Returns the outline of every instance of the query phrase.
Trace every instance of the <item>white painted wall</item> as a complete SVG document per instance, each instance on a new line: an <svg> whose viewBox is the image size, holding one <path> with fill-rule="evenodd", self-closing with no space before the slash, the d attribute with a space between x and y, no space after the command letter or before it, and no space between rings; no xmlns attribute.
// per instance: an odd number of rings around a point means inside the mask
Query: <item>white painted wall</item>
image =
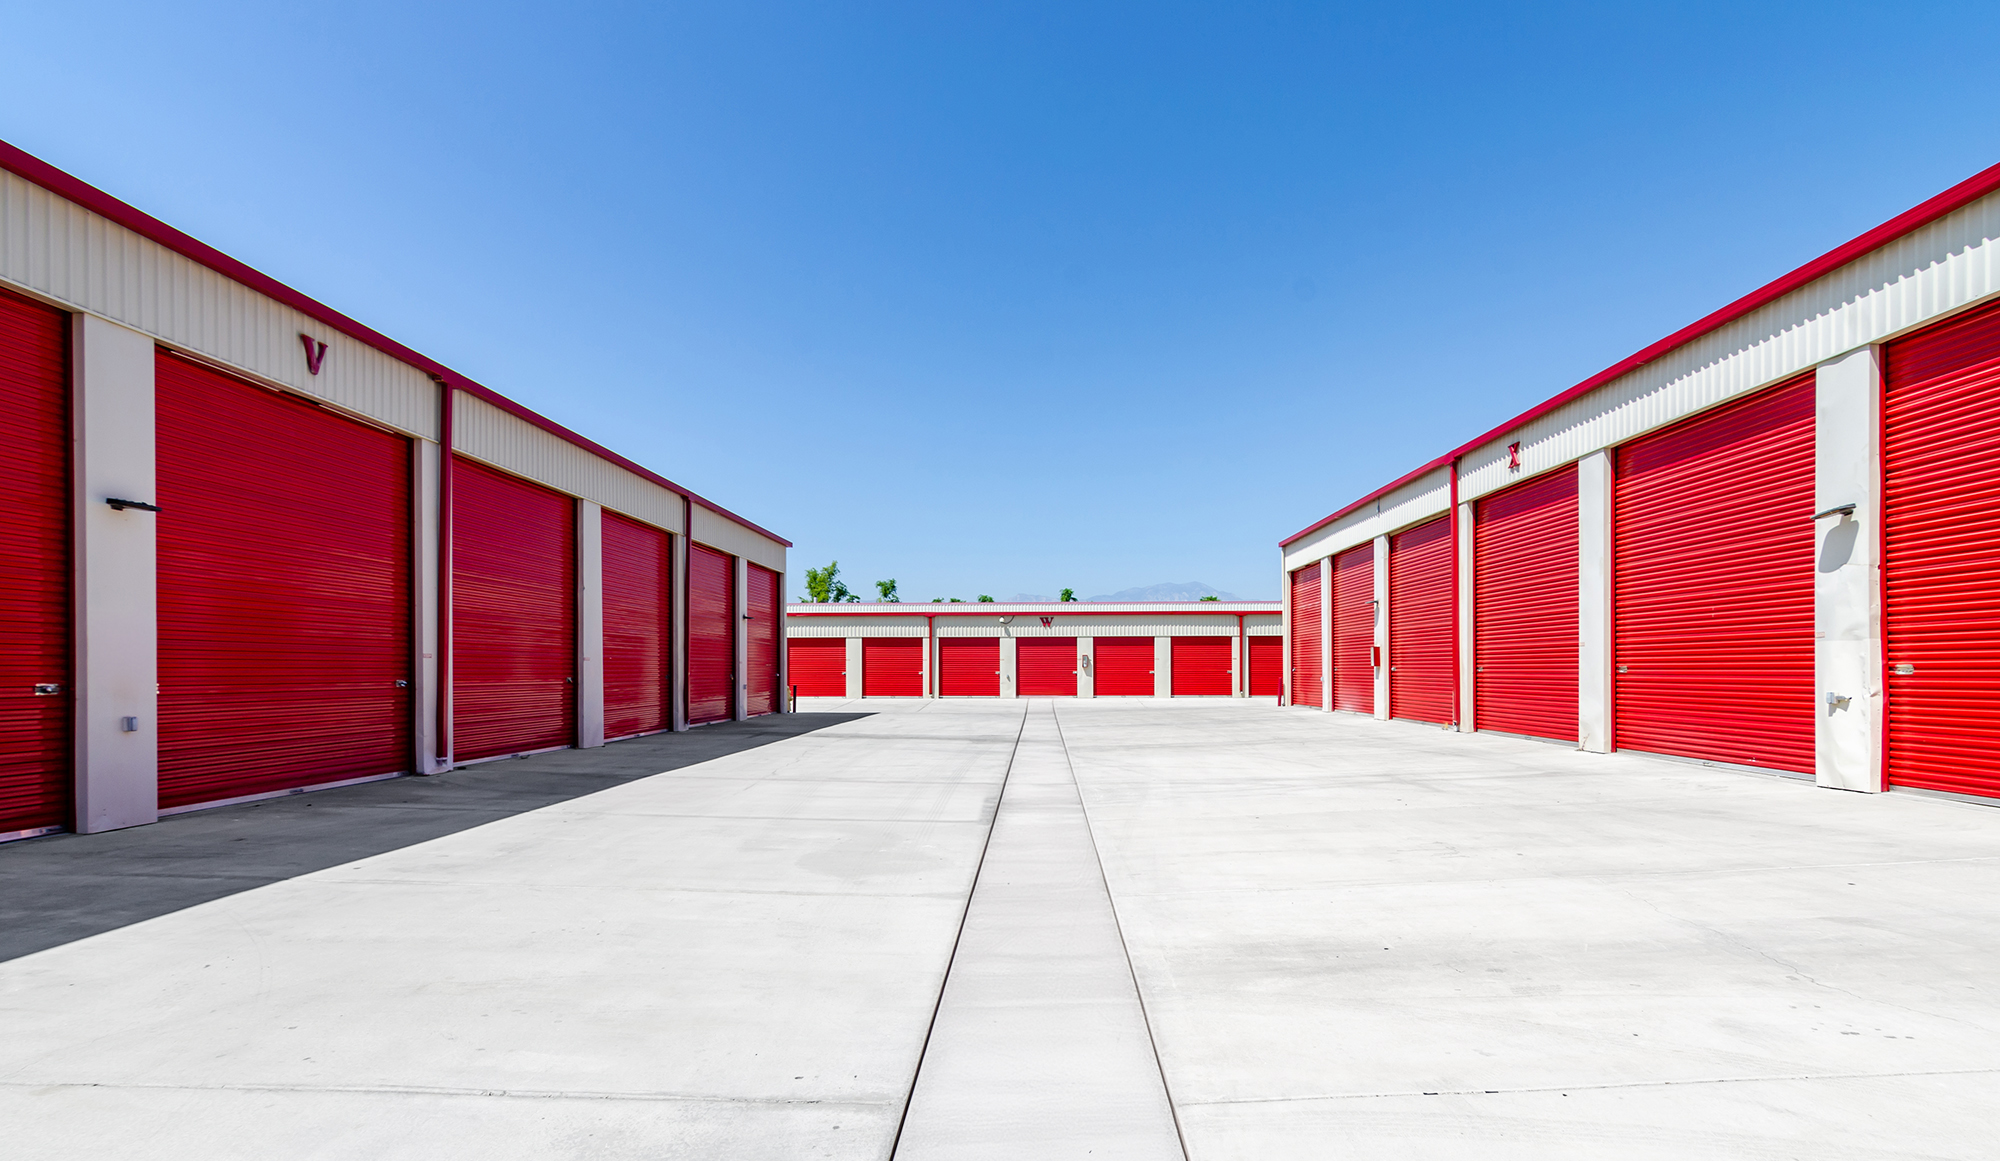
<svg viewBox="0 0 2000 1161"><path fill-rule="evenodd" d="M1080 637L1077 642L1078 654L1078 697L1094 698L1094 637Z"/></svg>
<svg viewBox="0 0 2000 1161"><path fill-rule="evenodd" d="M416 571L413 609L414 623L413 662L416 759L418 773L429 775L440 773L446 768L439 729L440 691L438 657L441 620L439 603L441 447L434 440L412 440L414 481L413 512L413 542Z"/></svg>
<svg viewBox="0 0 2000 1161"><path fill-rule="evenodd" d="M1390 538L1387 534L1374 537L1373 583L1375 606L1374 642L1377 662L1374 669L1374 717L1386 720L1390 715L1390 650L1389 627L1390 622L1389 563ZM1332 701L1329 688L1328 704Z"/></svg>
<svg viewBox="0 0 2000 1161"><path fill-rule="evenodd" d="M1866 347L1819 365L1816 375L1816 512L1853 503L1853 514L1827 516L1816 521L1817 546L1815 570L1816 782L1823 787L1866 792L1882 791L1882 619L1878 549L1881 520L1881 384L1878 348Z"/></svg>
<svg viewBox="0 0 2000 1161"><path fill-rule="evenodd" d="M156 550L157 514L135 510L114 511L105 504L107 497L155 502L155 344L148 336L88 315L73 315L72 329L73 403L73 597L76 609L73 683L76 828L85 834L150 823L158 819L158 764ZM122 728L127 717L136 719L136 730Z"/></svg>
<svg viewBox="0 0 2000 1161"><path fill-rule="evenodd" d="M1609 451L1596 451L1578 461L1577 476L1579 527L1579 636L1578 727L1579 749L1596 753L1610 753L1612 741L1613 643L1612 604L1612 459Z"/></svg>
<svg viewBox="0 0 2000 1161"><path fill-rule="evenodd" d="M602 529L604 512L598 503L582 499L576 503L576 550L577 744L581 749L602 746L605 740Z"/></svg>
<svg viewBox="0 0 2000 1161"><path fill-rule="evenodd" d="M1156 697L1167 698L1172 697L1172 636L1154 636L1155 655L1154 670Z"/></svg>
<svg viewBox="0 0 2000 1161"><path fill-rule="evenodd" d="M846 697L857 698L863 696L863 637L851 636L846 639Z"/></svg>

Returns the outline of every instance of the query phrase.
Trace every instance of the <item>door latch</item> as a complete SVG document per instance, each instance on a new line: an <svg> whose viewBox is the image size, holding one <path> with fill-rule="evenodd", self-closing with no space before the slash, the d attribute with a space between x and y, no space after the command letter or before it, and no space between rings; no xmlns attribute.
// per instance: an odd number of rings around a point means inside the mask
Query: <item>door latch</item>
<svg viewBox="0 0 2000 1161"><path fill-rule="evenodd" d="M59 683L36 683L33 688L35 696L59 696L63 691L63 685Z"/></svg>

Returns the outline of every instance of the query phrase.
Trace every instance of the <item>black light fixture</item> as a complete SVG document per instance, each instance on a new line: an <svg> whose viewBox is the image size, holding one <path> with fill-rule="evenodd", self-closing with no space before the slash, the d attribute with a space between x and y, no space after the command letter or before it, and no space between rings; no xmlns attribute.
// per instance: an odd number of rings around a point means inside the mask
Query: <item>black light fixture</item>
<svg viewBox="0 0 2000 1161"><path fill-rule="evenodd" d="M156 505L136 500L117 498L107 498L105 502L111 508L116 511L122 511L128 509L135 509L154 513L158 513L162 510Z"/></svg>

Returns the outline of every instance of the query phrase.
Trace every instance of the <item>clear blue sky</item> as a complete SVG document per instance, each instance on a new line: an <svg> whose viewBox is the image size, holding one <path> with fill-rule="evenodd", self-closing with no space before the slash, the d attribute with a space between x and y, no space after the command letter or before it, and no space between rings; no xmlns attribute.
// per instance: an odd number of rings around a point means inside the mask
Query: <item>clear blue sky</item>
<svg viewBox="0 0 2000 1161"><path fill-rule="evenodd" d="M1245 596L1276 596L1276 541L1344 503L2000 158L2000 5L1392 5L285 5L193 3L8 6L1 136L797 541L793 572L837 556L851 581L898 577L906 598L1113 589L1197 578Z"/></svg>

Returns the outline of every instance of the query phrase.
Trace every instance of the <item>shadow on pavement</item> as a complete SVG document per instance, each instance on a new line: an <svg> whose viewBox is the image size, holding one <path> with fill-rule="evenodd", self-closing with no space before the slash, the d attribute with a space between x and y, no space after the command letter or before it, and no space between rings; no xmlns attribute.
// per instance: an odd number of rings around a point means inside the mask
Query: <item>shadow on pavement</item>
<svg viewBox="0 0 2000 1161"><path fill-rule="evenodd" d="M263 885L426 841L619 785L871 716L865 713L796 713L707 726L686 732L630 739L592 750L567 750L475 765L431 777L408 777L172 816L150 826L92 835L59 834L0 846L0 962Z"/></svg>

